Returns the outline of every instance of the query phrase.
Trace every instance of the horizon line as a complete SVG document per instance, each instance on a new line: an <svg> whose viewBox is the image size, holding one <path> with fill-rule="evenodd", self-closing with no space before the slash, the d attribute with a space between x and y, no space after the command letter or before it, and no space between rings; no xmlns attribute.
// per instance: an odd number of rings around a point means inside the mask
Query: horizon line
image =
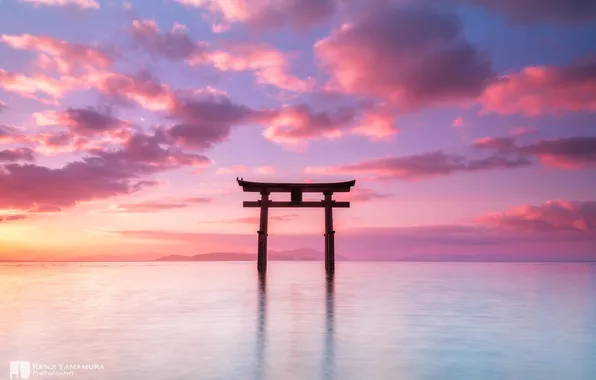
<svg viewBox="0 0 596 380"><path fill-rule="evenodd" d="M393 260L378 260L370 259L366 260L356 259L338 260L335 261L348 262L397 262L406 263L410 262L423 263L596 263L596 259L588 260L405 260L401 259ZM189 263L214 262L235 262L252 263L256 260L162 260L158 259L150 260L123 260L101 261L90 260L86 261L78 260L4 260L0 259L0 264L9 263L86 263L137 263L156 262L160 263L183 262ZM270 259L267 261L284 262L324 262L324 260L305 259L289 260L282 260Z"/></svg>

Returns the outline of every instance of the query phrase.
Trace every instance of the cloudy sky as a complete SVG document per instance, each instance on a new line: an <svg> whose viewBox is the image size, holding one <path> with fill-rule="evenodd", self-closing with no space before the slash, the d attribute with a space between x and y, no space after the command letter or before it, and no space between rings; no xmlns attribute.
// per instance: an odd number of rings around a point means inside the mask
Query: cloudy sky
<svg viewBox="0 0 596 380"><path fill-rule="evenodd" d="M285 182L358 180L352 194L336 198L352 201L352 208L335 211L338 253L353 258L389 258L410 256L499 255L505 258L596 258L596 49L592 36L596 34L596 2L590 0L120 0L0 0L0 258L43 259L98 255L116 255L146 258L162 255L256 250L257 209L242 209L242 201L255 198L241 192L234 178ZM275 209L271 214L270 249L323 248L323 216L320 209Z"/></svg>

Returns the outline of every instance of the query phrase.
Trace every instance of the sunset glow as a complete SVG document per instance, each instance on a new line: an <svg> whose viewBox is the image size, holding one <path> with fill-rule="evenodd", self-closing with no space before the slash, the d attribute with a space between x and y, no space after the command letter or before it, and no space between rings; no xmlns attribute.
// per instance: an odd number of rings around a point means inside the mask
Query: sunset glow
<svg viewBox="0 0 596 380"><path fill-rule="evenodd" d="M596 52L592 36L596 35L596 3L556 0L557 6L528 9L527 1L467 0L413 1L260 0L6 0L0 3L0 260L120 259L141 260L175 254L188 255L217 252L255 252L259 210L242 208L242 200L257 200L257 194L242 193L235 177L257 181L290 182L357 181L352 193L335 195L336 200L352 200L351 209L335 211L336 254L351 259L393 260L416 257L451 260L455 257L501 258L505 260L596 260ZM270 212L269 249L323 248L323 213L316 209L275 209ZM289 196L273 194L274 201Z"/></svg>

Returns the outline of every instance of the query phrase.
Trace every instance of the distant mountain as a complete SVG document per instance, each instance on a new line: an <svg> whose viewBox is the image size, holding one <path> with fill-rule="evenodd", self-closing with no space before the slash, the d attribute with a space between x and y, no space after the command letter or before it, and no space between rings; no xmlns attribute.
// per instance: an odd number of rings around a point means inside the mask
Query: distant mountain
<svg viewBox="0 0 596 380"><path fill-rule="evenodd" d="M89 256L81 256L68 258L64 260L58 260L56 261L75 262L134 262L153 261L159 255L145 255L142 257L127 256L119 255L93 255Z"/></svg>
<svg viewBox="0 0 596 380"><path fill-rule="evenodd" d="M257 254L253 253L221 252L215 253L197 254L192 256L174 255L165 256L157 259L156 261L257 261ZM269 250L267 256L268 260L273 261L320 261L324 260L324 253L313 249L303 248L305 249L298 249L277 251ZM336 260L349 260L345 257L340 255L336 255Z"/></svg>
<svg viewBox="0 0 596 380"><path fill-rule="evenodd" d="M336 261L403 262L596 262L594 253L579 253L562 258L558 255L551 255L547 254L538 256L520 253L506 255L489 253L479 254L428 253L416 255L406 252L396 252L392 254L375 254L374 250L369 254L346 256L336 254ZM106 254L71 257L60 259L40 259L33 257L14 259L10 257L0 256L0 263L39 262L147 262L156 261L169 262L192 261L244 261L257 262L257 253L235 252L220 252L191 255L175 255L163 256L158 253L152 252L141 255L112 255ZM273 261L324 261L324 253L314 249L301 248L289 250L268 250L268 260Z"/></svg>
<svg viewBox="0 0 596 380"><path fill-rule="evenodd" d="M199 254L191 256L177 255L170 255L158 258L156 261L247 261L251 260L257 256L255 255L244 253L221 252L219 253L215 253Z"/></svg>

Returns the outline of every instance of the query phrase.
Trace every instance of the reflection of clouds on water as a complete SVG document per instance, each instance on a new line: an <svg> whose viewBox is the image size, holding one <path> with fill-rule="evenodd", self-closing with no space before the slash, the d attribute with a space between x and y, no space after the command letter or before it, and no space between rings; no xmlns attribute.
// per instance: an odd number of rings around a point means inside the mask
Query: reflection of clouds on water
<svg viewBox="0 0 596 380"><path fill-rule="evenodd" d="M258 277L253 263L213 263L106 264L1 265L0 275L0 373L9 373L8 362L18 357L51 363L88 362L104 364L103 380L136 379L249 379L286 380L435 379L478 380L518 379L531 380L555 379L596 380L596 299L596 263L344 263L334 277L325 277L321 262L275 263L265 275Z"/></svg>

